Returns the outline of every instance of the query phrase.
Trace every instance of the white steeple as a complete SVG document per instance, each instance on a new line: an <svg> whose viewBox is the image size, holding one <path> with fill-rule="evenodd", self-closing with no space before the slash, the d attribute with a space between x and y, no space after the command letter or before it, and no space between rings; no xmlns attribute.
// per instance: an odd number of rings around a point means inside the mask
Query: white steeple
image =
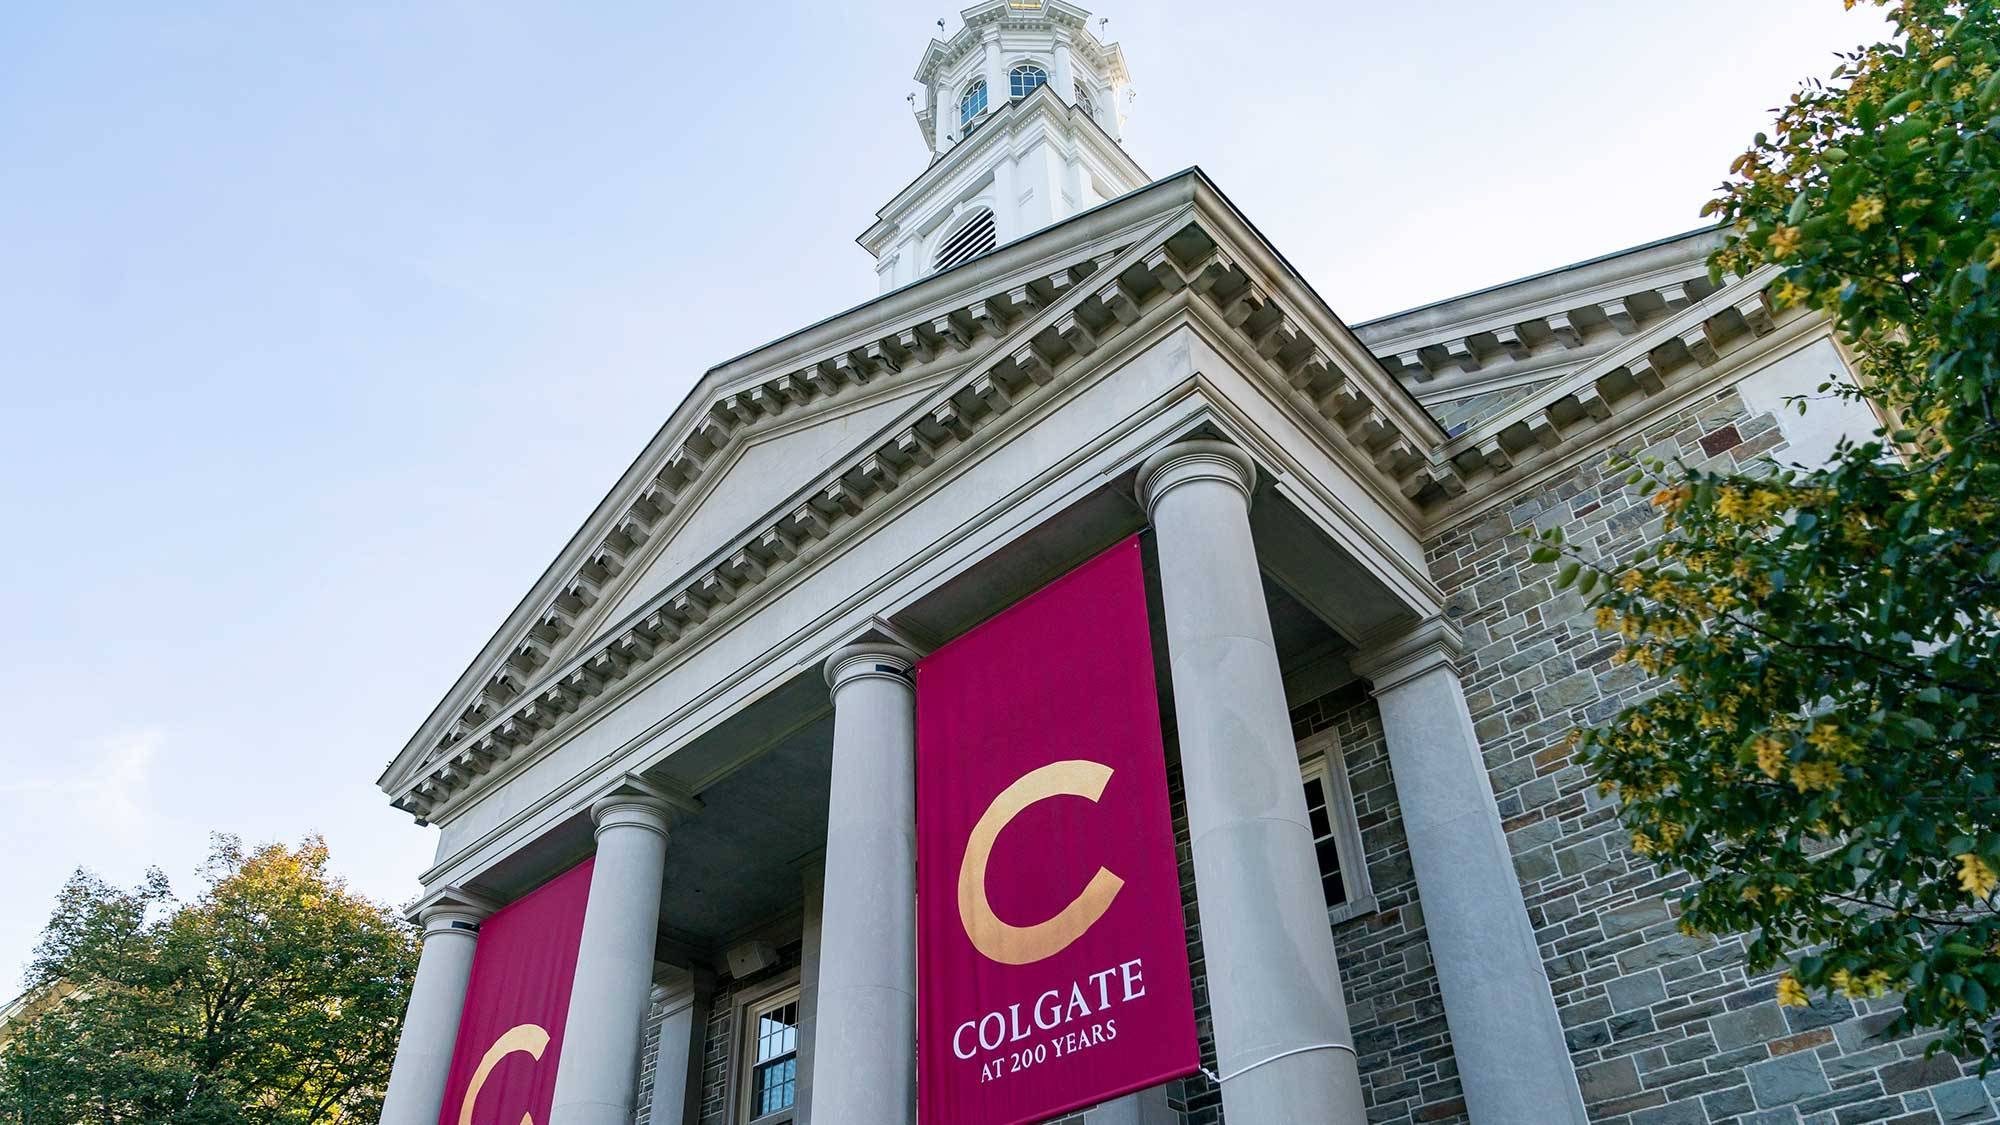
<svg viewBox="0 0 2000 1125"><path fill-rule="evenodd" d="M898 288L1142 186L1150 180L1120 147L1129 77L1120 47L1091 33L1089 12L1061 0L983 0L961 12L962 27L946 41L931 40L914 77L925 88L913 98L916 120L931 155L931 166L878 212L878 221L858 239L877 259L882 291Z"/></svg>

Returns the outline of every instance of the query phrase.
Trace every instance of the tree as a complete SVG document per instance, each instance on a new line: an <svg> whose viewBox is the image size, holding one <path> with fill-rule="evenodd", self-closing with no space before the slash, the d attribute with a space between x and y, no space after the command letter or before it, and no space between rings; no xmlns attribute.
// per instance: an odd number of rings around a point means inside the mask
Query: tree
<svg viewBox="0 0 2000 1125"><path fill-rule="evenodd" d="M1680 896L1681 926L1694 933L1745 933L1752 971L1780 968L1778 999L1804 1005L1813 994L1903 995L1891 1035L1938 1028L1940 1048L1981 1057L2000 1045L1993 1018L2000 999L2000 680L2000 291L2000 13L1990 1L1903 0L1888 7L1893 38L1842 57L1829 79L1806 84L1735 164L1711 207L1730 234L1710 264L1715 275L1776 269L1775 300L1829 314L1856 362L1862 386L1822 385L1821 395L1866 396L1893 420L1869 440L1843 443L1831 462L1809 471L1781 471L1771 463L1740 472L1635 460L1630 484L1648 489L1664 523L1655 545L1618 564L1594 561L1549 531L1532 558L1566 562L1557 576L1592 597L1598 627L1620 633L1629 659L1669 689L1574 737L1601 790L1616 792L1636 851L1691 877Z"/></svg>
<svg viewBox="0 0 2000 1125"><path fill-rule="evenodd" d="M234 838L217 837L204 872L206 887L194 901L178 903L158 870L137 890L118 890L80 869L64 887L30 968L34 986L74 990L29 1020L0 1055L0 1118L19 1125L303 1125L375 1121L416 963L415 935L389 911L353 893L328 872L324 841L308 838L295 851L275 844L247 853Z"/></svg>

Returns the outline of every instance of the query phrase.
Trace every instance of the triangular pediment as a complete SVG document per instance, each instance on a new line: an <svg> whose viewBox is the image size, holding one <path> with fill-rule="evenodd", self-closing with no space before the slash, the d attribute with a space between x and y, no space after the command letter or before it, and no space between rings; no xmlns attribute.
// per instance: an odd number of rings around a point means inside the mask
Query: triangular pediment
<svg viewBox="0 0 2000 1125"><path fill-rule="evenodd" d="M663 521L657 535L631 552L618 576L601 591L597 604L579 620L577 630L551 653L556 662L595 641L680 580L745 525L777 514L781 503L870 436L907 410L910 403L933 387L941 375L893 382L869 392L828 402L823 407L753 428L721 456L681 507L685 514Z"/></svg>

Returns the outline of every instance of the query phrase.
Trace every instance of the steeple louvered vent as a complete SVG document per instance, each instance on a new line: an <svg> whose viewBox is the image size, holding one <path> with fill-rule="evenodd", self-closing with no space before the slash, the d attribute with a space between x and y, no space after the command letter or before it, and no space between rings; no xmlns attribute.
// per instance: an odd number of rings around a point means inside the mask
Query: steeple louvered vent
<svg viewBox="0 0 2000 1125"><path fill-rule="evenodd" d="M973 219L963 225L938 248L934 260L934 271L941 271L971 259L992 249L997 245L997 232L994 215L990 210L981 210Z"/></svg>

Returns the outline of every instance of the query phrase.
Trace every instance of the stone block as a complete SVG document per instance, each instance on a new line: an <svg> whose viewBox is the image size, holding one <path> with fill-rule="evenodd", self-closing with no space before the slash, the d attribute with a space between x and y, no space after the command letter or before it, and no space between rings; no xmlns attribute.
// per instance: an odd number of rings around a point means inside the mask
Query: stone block
<svg viewBox="0 0 2000 1125"><path fill-rule="evenodd" d="M1712 1121L1722 1121L1755 1109L1754 1099L1749 1087L1738 1085L1705 1096L1700 1100Z"/></svg>
<svg viewBox="0 0 2000 1125"><path fill-rule="evenodd" d="M1746 1072L1758 1105L1764 1107L1786 1105L1817 1094L1827 1093L1830 1088L1816 1055L1809 1053L1798 1053L1768 1060L1748 1067Z"/></svg>
<svg viewBox="0 0 2000 1125"><path fill-rule="evenodd" d="M1568 1049L1573 1053L1603 1046L1610 1041L1610 1036L1606 1023L1599 1022L1565 1030L1565 1038Z"/></svg>
<svg viewBox="0 0 2000 1125"><path fill-rule="evenodd" d="M1636 1093L1642 1088L1633 1059L1628 1055L1603 1062L1578 1068L1577 1077L1585 1103L1595 1103Z"/></svg>
<svg viewBox="0 0 2000 1125"><path fill-rule="evenodd" d="M1994 1108L1983 1084L1977 1077L1967 1077L1940 1085L1931 1091L1933 1103L1945 1125L1970 1125L1970 1123L1992 1121L1995 1117Z"/></svg>
<svg viewBox="0 0 2000 1125"><path fill-rule="evenodd" d="M1631 1125L1707 1125L1710 1120L1699 1101L1687 1100L1637 1112L1630 1117Z"/></svg>
<svg viewBox="0 0 2000 1125"><path fill-rule="evenodd" d="M1854 1016L1855 1011L1852 1004L1843 997L1815 997L1809 1006L1785 1008L1786 1021L1793 1032L1800 1032L1819 1027L1828 1027L1850 1019Z"/></svg>
<svg viewBox="0 0 2000 1125"><path fill-rule="evenodd" d="M1518 878L1525 883L1538 881L1558 874L1559 870L1552 848L1543 847L1515 856L1514 865Z"/></svg>
<svg viewBox="0 0 2000 1125"><path fill-rule="evenodd" d="M1879 1034L1902 1013L1899 1007L1880 1012L1871 1013L1837 1025L1833 1028L1836 1039L1844 1052L1852 1052L1878 1046L1885 1042Z"/></svg>
<svg viewBox="0 0 2000 1125"><path fill-rule="evenodd" d="M1606 993L1614 1011L1620 1012L1647 1007L1666 998L1666 990L1658 971L1650 971L1607 982Z"/></svg>
<svg viewBox="0 0 2000 1125"><path fill-rule="evenodd" d="M1708 938L1693 937L1675 932L1635 948L1621 952L1618 956L1619 968L1628 973L1666 965L1697 954L1707 947Z"/></svg>
<svg viewBox="0 0 2000 1125"><path fill-rule="evenodd" d="M1928 1058L1919 1056L1885 1066L1877 1073L1885 1092L1894 1093L1919 1089L1958 1078L1962 1072L1958 1062L1953 1056L1941 1052Z"/></svg>
<svg viewBox="0 0 2000 1125"><path fill-rule="evenodd" d="M1649 898L1605 912L1600 915L1600 927L1605 937L1609 938L1641 930L1653 925L1671 920L1671 913L1666 901L1656 898Z"/></svg>
<svg viewBox="0 0 2000 1125"><path fill-rule="evenodd" d="M1901 1056L1895 1044L1886 1044L1864 1051L1831 1056L1823 1059L1823 1068L1830 1081L1836 1081L1849 1075L1870 1071L1894 1061Z"/></svg>
<svg viewBox="0 0 2000 1125"><path fill-rule="evenodd" d="M1594 676L1588 672L1580 672L1559 680L1545 688L1536 699L1546 712L1561 712L1590 703L1597 698L1599 689Z"/></svg>
<svg viewBox="0 0 2000 1125"><path fill-rule="evenodd" d="M1558 852L1557 857L1559 868L1563 874L1572 876L1596 869L1611 861L1601 838Z"/></svg>

